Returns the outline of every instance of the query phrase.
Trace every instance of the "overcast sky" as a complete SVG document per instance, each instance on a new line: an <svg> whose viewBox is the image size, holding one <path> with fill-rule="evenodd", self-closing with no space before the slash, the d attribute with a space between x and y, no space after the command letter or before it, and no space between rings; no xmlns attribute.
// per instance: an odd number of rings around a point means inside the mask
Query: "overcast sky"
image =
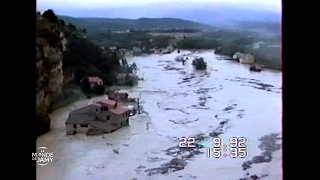
<svg viewBox="0 0 320 180"><path fill-rule="evenodd" d="M281 0L136 0L138 1L130 0L37 0L37 10L43 11L49 9L53 9L57 14L61 14L58 12L64 12L82 10L106 9L111 8L117 8L136 7L140 8L139 10L143 11L143 7L148 7L149 11L151 7L157 7L157 5L151 5L161 3L163 8L195 8L195 5L197 9L202 8L207 9L214 6L221 6L221 4L237 4L252 9L256 8L260 10L264 9L269 10L280 11L281 7Z"/></svg>

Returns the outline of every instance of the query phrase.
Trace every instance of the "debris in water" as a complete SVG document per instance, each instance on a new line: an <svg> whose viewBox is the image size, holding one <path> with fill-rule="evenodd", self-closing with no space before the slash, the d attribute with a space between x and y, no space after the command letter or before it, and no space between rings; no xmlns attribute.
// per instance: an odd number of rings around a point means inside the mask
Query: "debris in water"
<svg viewBox="0 0 320 180"><path fill-rule="evenodd" d="M204 145L203 144L197 143L196 146L196 148L204 148Z"/></svg>
<svg viewBox="0 0 320 180"><path fill-rule="evenodd" d="M197 118L193 120L189 120L186 118L182 120L174 120L170 119L169 121L174 123L175 124L186 124L195 122L199 120L199 118Z"/></svg>
<svg viewBox="0 0 320 180"><path fill-rule="evenodd" d="M113 152L117 154L119 154L119 151L115 149L113 149Z"/></svg>
<svg viewBox="0 0 320 180"><path fill-rule="evenodd" d="M242 164L242 169L245 171L247 171L246 176L247 174L247 178L241 178L238 180L253 180L260 179L260 178L268 176L268 174L264 174L261 176L260 177L255 174L251 175L250 174L247 170L251 168L253 164L263 163L267 163L271 161L272 161L273 158L272 153L276 151L281 149L281 144L277 142L280 138L280 133L272 133L268 135L263 136L258 140L261 141L260 145L258 146L263 152L259 155L254 157L250 160L246 161Z"/></svg>

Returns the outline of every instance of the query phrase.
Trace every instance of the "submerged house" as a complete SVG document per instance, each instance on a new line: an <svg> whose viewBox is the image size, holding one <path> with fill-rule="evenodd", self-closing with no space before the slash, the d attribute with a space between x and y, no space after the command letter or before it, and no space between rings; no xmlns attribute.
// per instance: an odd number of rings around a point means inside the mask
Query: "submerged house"
<svg viewBox="0 0 320 180"><path fill-rule="evenodd" d="M129 126L129 109L118 105L119 104L115 101L107 99L103 99L94 103L91 103L81 108L75 110L70 113L68 118L65 123L66 125L66 135L72 135L76 133L85 133L88 135L97 135L105 133L109 133L114 131L124 126Z"/></svg>
<svg viewBox="0 0 320 180"><path fill-rule="evenodd" d="M120 105L122 105L129 109L129 116L132 116L136 114L137 112L137 105L136 98L129 98L129 94L128 93L124 93L114 92L115 93L111 93L108 95L108 99L116 101Z"/></svg>

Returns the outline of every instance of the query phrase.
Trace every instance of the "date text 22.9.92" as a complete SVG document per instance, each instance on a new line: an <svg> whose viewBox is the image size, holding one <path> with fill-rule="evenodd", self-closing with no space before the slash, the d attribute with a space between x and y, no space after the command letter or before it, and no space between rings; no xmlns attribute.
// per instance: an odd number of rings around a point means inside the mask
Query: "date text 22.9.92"
<svg viewBox="0 0 320 180"><path fill-rule="evenodd" d="M247 151L247 147L245 143L247 142L247 139L243 137L238 137L240 138L233 137L229 139L229 141L228 145L223 143L222 139L218 137L216 137L212 139L213 144L212 151L212 157L218 158L223 157L227 157L228 155L232 158L241 157L239 158L244 158L248 155ZM210 157L211 157L210 147L207 151L207 156Z"/></svg>

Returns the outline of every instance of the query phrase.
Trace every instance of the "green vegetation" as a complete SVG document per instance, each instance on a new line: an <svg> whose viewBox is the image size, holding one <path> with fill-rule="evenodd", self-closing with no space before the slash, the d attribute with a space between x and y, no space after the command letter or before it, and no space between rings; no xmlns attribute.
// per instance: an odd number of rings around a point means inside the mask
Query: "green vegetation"
<svg viewBox="0 0 320 180"><path fill-rule="evenodd" d="M175 47L177 47L179 49L213 49L217 48L222 45L221 44L220 41L219 41L212 39L208 39L200 37L201 38L190 38L182 39L182 40L177 42Z"/></svg>
<svg viewBox="0 0 320 180"><path fill-rule="evenodd" d="M100 46L108 46L105 48L108 48L114 46L118 47L119 49L123 48L131 50L135 47L140 48L144 51L141 53L150 53L149 49L154 48L165 48L171 44L169 43L170 39L173 39L168 36L154 36L150 35L146 32L140 31L134 31L136 32L126 33L112 33L114 32L99 33L95 34L93 33L88 37L96 44Z"/></svg>
<svg viewBox="0 0 320 180"><path fill-rule="evenodd" d="M122 69L122 73L137 73L138 69L138 65L137 67L136 63L128 64L127 60L124 58L121 60L122 67L123 67Z"/></svg>
<svg viewBox="0 0 320 180"><path fill-rule="evenodd" d="M122 33L118 33L106 32L104 33L93 33L88 37L96 44L100 46L105 46L107 45L108 47L115 46L119 48L122 48L131 49L134 47L140 47L144 46L149 47L151 44L149 40L153 37L143 32Z"/></svg>
<svg viewBox="0 0 320 180"><path fill-rule="evenodd" d="M93 93L92 92L92 90L90 84L90 83L87 77L84 77L81 84L81 89L84 93L89 94Z"/></svg>
<svg viewBox="0 0 320 180"><path fill-rule="evenodd" d="M45 11L42 15L43 18L47 18L51 23L58 23L58 18L53 11L54 10L48 9L50 10Z"/></svg>
<svg viewBox="0 0 320 180"><path fill-rule="evenodd" d="M80 81L85 77L92 76L98 76L103 80L106 85L111 85L115 82L116 78L116 74L121 71L121 66L119 62L119 58L115 52L108 51L108 49L104 54L99 47L89 40L80 36L83 34L75 29L67 36L68 42L68 51L64 54L63 63L63 68L67 70L73 71L75 76L75 83L80 85Z"/></svg>
<svg viewBox="0 0 320 180"><path fill-rule="evenodd" d="M69 104L75 101L85 97L85 95L81 89L76 85L72 85L72 84L64 87L62 93L53 97L52 96L50 111L53 111Z"/></svg>
<svg viewBox="0 0 320 180"><path fill-rule="evenodd" d="M165 48L171 45L175 48L182 49L215 49L217 54L232 56L237 52L250 53L254 55L256 63L263 65L268 68L280 70L281 59L280 48L267 46L271 45L281 45L281 39L279 33L275 35L265 34L260 34L256 32L250 31L250 29L263 26L275 31L280 27L275 23L263 23L262 25L257 22L248 22L240 24L243 30L227 30L180 19L168 18L141 18L136 20L124 19L92 18L76 18L61 16L62 19L73 23L79 27L87 29L86 35L97 45L107 47L114 46L131 50L135 47L142 49L141 53L150 53L152 48ZM265 44L261 45L259 49L253 49L253 44L262 40ZM184 33L201 33L197 36L184 36ZM184 38L177 39L172 33L180 33ZM156 36L152 36L151 33L160 33ZM203 29L207 31L202 32Z"/></svg>
<svg viewBox="0 0 320 180"><path fill-rule="evenodd" d="M257 31L260 30L265 31L267 33L280 34L281 32L281 22L266 22L248 21L244 21L246 22L241 22L237 24L237 28L245 30Z"/></svg>
<svg viewBox="0 0 320 180"><path fill-rule="evenodd" d="M97 85L92 88L86 77L93 76L101 77L105 85L112 85L117 83L116 75L120 73L128 71L133 72L139 68L135 65L121 66L117 52L113 52L107 49L103 50L88 38L85 38L87 29L79 29L74 25L70 23L66 23L62 20L57 18L52 10L49 10L44 12L42 16L45 16L50 22L59 23L68 41L68 50L63 55L63 71L74 75L74 80L64 87L62 92L52 98L51 105L52 105L51 110L59 108L85 96L100 95L104 93L104 86ZM50 38L57 38L53 42L57 43L59 39L59 33L55 34L49 34L41 31L37 31L37 35L50 40ZM140 40L144 40L142 37Z"/></svg>
<svg viewBox="0 0 320 180"><path fill-rule="evenodd" d="M197 58L192 61L192 64L196 70L205 70L207 68L207 64L202 57L201 58Z"/></svg>
<svg viewBox="0 0 320 180"><path fill-rule="evenodd" d="M105 86L101 85L95 85L93 88L93 90L94 94L99 95L103 95L105 91Z"/></svg>
<svg viewBox="0 0 320 180"><path fill-rule="evenodd" d="M253 43L251 42L256 42L261 39L259 39L253 40L255 39L250 40L241 38L242 39L237 39L229 43L225 43L214 51L216 52L214 53L223 55L230 56L234 55L236 52L249 53L253 55L256 63L262 65L266 68L277 70L281 70L281 47L269 47L269 45L281 45L280 41L279 39L277 43L273 38L267 39L265 39L264 44L260 45L259 49L254 49L253 47Z"/></svg>
<svg viewBox="0 0 320 180"><path fill-rule="evenodd" d="M137 73L138 69L138 65L137 67L136 63L128 64L126 59L124 58L123 58L121 63L123 68L121 72L126 74L124 81L120 82L118 82L118 85L132 86L136 84L136 81L139 79L134 79L136 78L130 76L129 74L132 73Z"/></svg>
<svg viewBox="0 0 320 180"><path fill-rule="evenodd" d="M180 28L189 29L201 29L212 30L216 29L215 27L194 22L181 19L173 18L144 18L136 19L106 18L77 18L66 16L57 16L66 22L74 24L80 28L84 28L90 33L99 33L109 31L118 31L122 30L123 31L127 30L158 29L164 29L169 28L167 29L177 28L182 29Z"/></svg>

